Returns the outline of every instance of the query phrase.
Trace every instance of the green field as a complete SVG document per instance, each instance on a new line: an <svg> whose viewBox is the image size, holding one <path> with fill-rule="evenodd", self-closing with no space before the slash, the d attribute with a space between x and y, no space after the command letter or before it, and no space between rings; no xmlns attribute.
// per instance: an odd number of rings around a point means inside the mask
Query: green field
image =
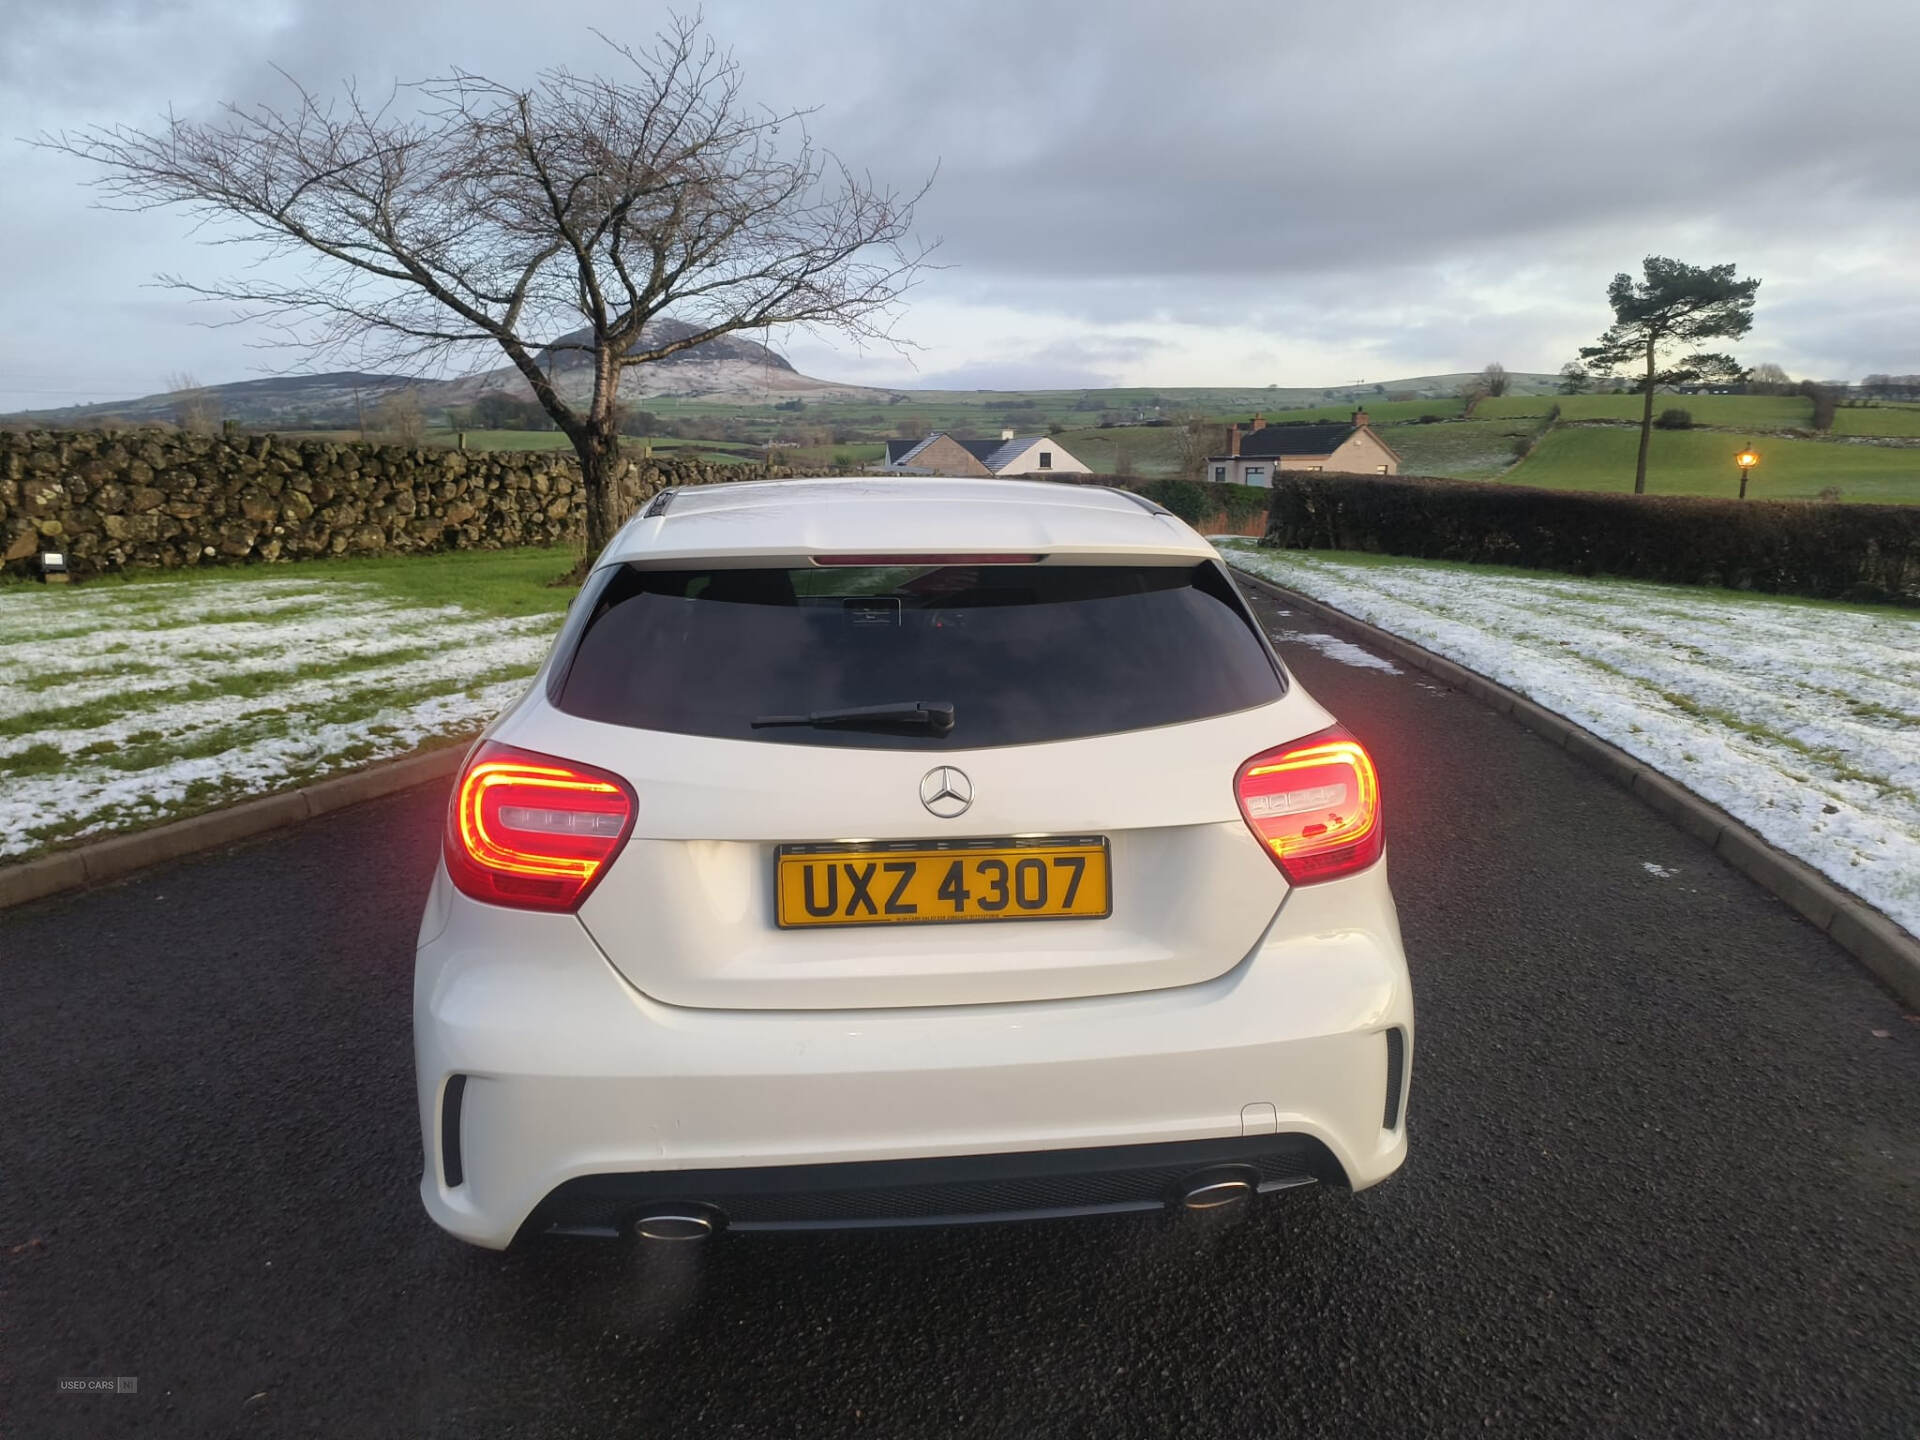
<svg viewBox="0 0 1920 1440"><path fill-rule="evenodd" d="M1686 409L1697 425L1752 429L1759 432L1812 427L1812 400L1802 396L1662 395L1655 396L1655 415L1668 408ZM1559 403L1564 420L1614 420L1639 422L1644 398L1637 395L1584 395L1580 396L1511 396L1482 401L1473 414L1479 419L1544 415L1553 404ZM1833 434L1883 437L1920 436L1920 405L1879 402L1869 405L1838 407Z"/></svg>
<svg viewBox="0 0 1920 1440"><path fill-rule="evenodd" d="M1371 423L1377 426L1416 421L1425 414L1447 418L1460 417L1464 410L1464 401L1458 398L1410 401L1368 401L1284 410L1265 409L1259 412L1270 421L1283 422L1306 421L1325 422L1348 421L1356 409L1365 409ZM1240 414L1227 419L1245 419Z"/></svg>
<svg viewBox="0 0 1920 1440"><path fill-rule="evenodd" d="M1401 424L1379 428L1379 436L1401 456L1401 473L1468 479L1495 478L1515 463L1514 442L1537 429L1538 419L1524 418L1459 420L1433 424Z"/></svg>
<svg viewBox="0 0 1920 1440"><path fill-rule="evenodd" d="M882 461L885 437L914 437L939 429L970 439L990 438L1009 425L1019 434L1049 434L1096 473L1161 479L1178 475L1182 435L1178 421L1197 414L1218 427L1262 413L1270 422L1336 422L1348 419L1357 402L1335 392L1243 388L992 392L898 391L858 400L805 402L801 409L655 396L640 403L663 421L725 424L732 440L649 437L628 441L633 450L745 466L763 463L770 442L794 468L856 472ZM1802 396L1659 396L1655 409L1686 408L1701 430L1655 433L1651 485L1655 492L1721 494L1736 488L1730 448L1753 438L1767 457L1754 477L1753 494L1810 499L1831 486L1853 501L1915 501L1920 448L1847 444L1842 437L1920 438L1920 405L1884 402L1838 409L1832 438L1808 439L1779 435L1811 425L1812 401ZM1600 490L1630 489L1641 397L1634 395L1512 395L1480 402L1469 420L1459 398L1390 401L1361 389L1355 395L1410 474ZM557 431L467 430L470 450L565 451L568 441ZM1544 437L1524 466L1515 467L1514 441L1536 432L1556 404L1563 422L1615 422L1605 428L1562 423ZM454 432L436 427L425 438L430 445L454 444ZM354 431L314 432L339 441L356 438ZM833 432L861 438L830 440ZM1297 404L1326 395L1326 403Z"/></svg>
<svg viewBox="0 0 1920 1440"><path fill-rule="evenodd" d="M1761 439L1756 446L1762 460L1753 472L1749 497L1764 499L1815 499L1824 488L1837 488L1843 501L1920 504L1920 449L1774 437ZM1557 427L1546 435L1528 458L1501 478L1512 483L1593 491L1631 492L1639 434L1637 428L1621 426ZM1733 497L1738 492L1737 439L1716 431L1654 431L1648 469L1648 493Z"/></svg>
<svg viewBox="0 0 1920 1440"><path fill-rule="evenodd" d="M1655 395L1655 416L1672 407L1687 410L1696 424L1773 430L1811 427L1813 401L1801 396ZM1557 402L1564 420L1614 420L1638 422L1642 417L1644 396L1631 394L1550 397L1504 397L1483 401L1475 410L1475 418L1502 418L1526 415L1543 415Z"/></svg>
<svg viewBox="0 0 1920 1440"><path fill-rule="evenodd" d="M850 441L836 444L788 446L779 447L786 463L799 469L815 469L830 468L855 473L884 461L886 448L884 441Z"/></svg>
<svg viewBox="0 0 1920 1440"><path fill-rule="evenodd" d="M857 427L876 437L941 430L970 438L990 436L1008 424L1022 434L1043 433L1055 425L1070 431L1198 415L1223 423L1260 413L1269 418L1341 420L1362 406L1377 423L1416 417L1422 413L1459 415L1462 403L1451 395L1435 400L1390 401L1369 386L1310 389L1271 387L1143 387L1077 390L990 391L895 390L855 399L806 399L797 411L777 410L771 405L660 396L637 398L629 406L675 420L732 420L771 430L818 425Z"/></svg>
<svg viewBox="0 0 1920 1440"><path fill-rule="evenodd" d="M197 587L233 586L235 612L245 610L247 586L262 579L353 582L373 587L390 600L423 608L454 604L500 618L565 611L578 586L556 588L553 583L569 573L584 553L576 546L467 550L373 556L340 556L279 562L269 565L213 565L182 570L127 570L90 577L82 587L87 594L128 588L130 603L141 600L144 587L188 582ZM4 584L22 586L26 593L47 593L36 583L9 576Z"/></svg>
<svg viewBox="0 0 1920 1440"><path fill-rule="evenodd" d="M1073 456L1098 474L1115 475L1125 473L1150 478L1174 477L1179 474L1182 433L1180 427L1170 426L1075 429L1061 431L1055 438Z"/></svg>
<svg viewBox="0 0 1920 1440"><path fill-rule="evenodd" d="M1833 429L1835 434L1883 437L1920 437L1920 405L1884 403L1867 406L1842 406L1837 410Z"/></svg>

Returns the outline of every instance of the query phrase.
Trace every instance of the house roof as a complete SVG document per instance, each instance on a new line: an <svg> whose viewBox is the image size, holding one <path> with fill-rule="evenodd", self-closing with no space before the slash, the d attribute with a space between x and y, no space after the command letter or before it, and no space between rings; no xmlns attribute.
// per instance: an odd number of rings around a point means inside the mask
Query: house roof
<svg viewBox="0 0 1920 1440"><path fill-rule="evenodd" d="M888 441L887 465L903 465L912 461L922 450L941 437L944 432L933 432L918 440Z"/></svg>
<svg viewBox="0 0 1920 1440"><path fill-rule="evenodd" d="M979 460L989 471L998 472L1004 465L1012 463L1025 449L1047 438L1043 436L1015 437L1011 439L993 439L967 440L942 432L934 432L919 440L891 440L887 442L886 462L890 467L909 463L921 448L944 435Z"/></svg>
<svg viewBox="0 0 1920 1440"><path fill-rule="evenodd" d="M991 471L997 472L1012 462L1028 448L1046 438L1042 436L1026 436L1006 439L963 441L958 442L978 459Z"/></svg>
<svg viewBox="0 0 1920 1440"><path fill-rule="evenodd" d="M1348 423L1294 425L1271 425L1242 434L1240 457L1324 456L1330 454L1354 433L1356 427Z"/></svg>

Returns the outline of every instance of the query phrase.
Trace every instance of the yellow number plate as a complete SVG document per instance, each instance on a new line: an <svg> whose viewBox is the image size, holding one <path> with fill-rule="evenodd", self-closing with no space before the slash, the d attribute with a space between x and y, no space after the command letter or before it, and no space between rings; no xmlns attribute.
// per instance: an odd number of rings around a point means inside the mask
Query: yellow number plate
<svg viewBox="0 0 1920 1440"><path fill-rule="evenodd" d="M998 840L946 844L888 843L868 846L794 845L780 847L777 857L777 916L780 927L830 926L1036 919L1102 918L1110 913L1108 849L1104 837L1078 837L1029 842Z"/></svg>

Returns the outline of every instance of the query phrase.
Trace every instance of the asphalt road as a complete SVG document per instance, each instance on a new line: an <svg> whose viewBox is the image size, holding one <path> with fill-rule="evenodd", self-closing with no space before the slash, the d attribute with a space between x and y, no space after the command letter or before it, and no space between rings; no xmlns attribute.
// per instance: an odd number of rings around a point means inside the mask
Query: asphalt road
<svg viewBox="0 0 1920 1440"><path fill-rule="evenodd" d="M1365 1195L1296 1191L1226 1225L1132 1218L951 1231L728 1238L700 1252L643 1255L577 1242L501 1258L444 1238L419 1211L409 1028L410 941L436 846L442 791L417 791L0 919L0 1436L694 1436L1707 1435L1920 1434L1920 1029L1838 949L1677 831L1522 728L1421 677L1335 663L1290 635L1314 626L1259 600L1298 675L1376 751L1385 779L1394 874L1420 1007L1408 1167ZM62 1377L137 1376L137 1394L63 1394Z"/></svg>

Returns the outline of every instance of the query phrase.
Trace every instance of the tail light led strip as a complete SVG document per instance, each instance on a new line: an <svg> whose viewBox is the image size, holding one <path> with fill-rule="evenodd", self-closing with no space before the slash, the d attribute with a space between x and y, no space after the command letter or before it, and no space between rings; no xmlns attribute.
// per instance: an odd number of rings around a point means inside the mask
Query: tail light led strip
<svg viewBox="0 0 1920 1440"><path fill-rule="evenodd" d="M1345 730L1337 727L1254 756L1241 765L1236 780L1236 794L1243 817L1291 884L1303 886L1360 872L1380 859L1384 846L1379 780L1366 749Z"/></svg>
<svg viewBox="0 0 1920 1440"><path fill-rule="evenodd" d="M482 746L464 770L450 808L444 849L449 875L459 890L475 899L517 908L560 911L576 909L632 832L636 797L623 779L595 768L488 742Z"/></svg>

